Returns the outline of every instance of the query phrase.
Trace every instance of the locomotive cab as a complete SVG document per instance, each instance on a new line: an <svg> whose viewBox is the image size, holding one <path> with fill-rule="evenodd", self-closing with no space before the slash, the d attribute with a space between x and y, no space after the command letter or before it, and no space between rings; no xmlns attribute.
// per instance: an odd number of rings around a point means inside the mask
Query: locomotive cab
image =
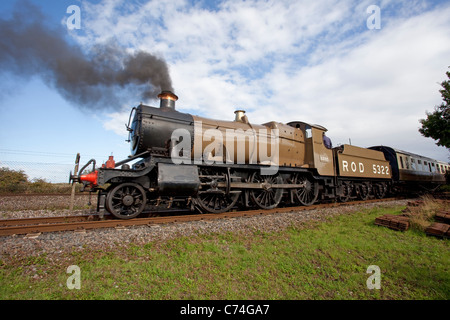
<svg viewBox="0 0 450 320"><path fill-rule="evenodd" d="M304 159L305 167L310 168L315 168L319 175L328 176L334 176L333 151L325 146L323 138L324 134L327 130L325 127L318 125L314 125L298 121L294 121L287 124L292 127L301 129L304 133L305 137L305 155Z"/></svg>

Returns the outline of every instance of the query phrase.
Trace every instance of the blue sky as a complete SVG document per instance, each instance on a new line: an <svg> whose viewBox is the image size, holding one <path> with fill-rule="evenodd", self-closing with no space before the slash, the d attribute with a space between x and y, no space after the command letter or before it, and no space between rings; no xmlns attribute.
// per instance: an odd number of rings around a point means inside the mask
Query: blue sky
<svg viewBox="0 0 450 320"><path fill-rule="evenodd" d="M99 1L34 1L45 16L45 25L62 34L67 41L80 47L86 53L95 45L113 41L130 52L142 49L167 60L175 92L179 97L177 110L212 118L233 120L235 109L245 109L251 123L262 123L273 121L287 122L297 120L320 124L326 127L334 145L348 142L363 147L383 144L448 162L448 151L418 133L419 119L442 101L438 90L450 63L450 4L446 1L242 1L235 0L215 1L123 1L119 0ZM39 75L24 77L0 71L0 162L51 162L70 166L76 153L80 151L83 163L94 156L101 164L112 153L118 161L130 154L125 127L131 108L142 101L141 97L128 95L124 100L101 109L81 107L65 99ZM69 5L79 5L81 12L81 30L68 30L65 23L71 14L65 13ZM366 23L371 14L366 11L371 4L380 7L381 28L369 30ZM1 1L0 12L3 19L9 18L17 1ZM151 100L142 102L152 105L159 103Z"/></svg>

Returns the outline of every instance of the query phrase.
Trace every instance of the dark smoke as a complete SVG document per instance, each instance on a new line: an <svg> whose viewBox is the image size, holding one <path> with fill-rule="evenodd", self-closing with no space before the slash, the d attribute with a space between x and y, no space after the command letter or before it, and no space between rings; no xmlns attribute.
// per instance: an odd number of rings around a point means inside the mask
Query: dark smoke
<svg viewBox="0 0 450 320"><path fill-rule="evenodd" d="M157 94L164 90L173 90L167 64L163 59L143 51L137 51L131 54L111 40L105 44L95 46L87 53L83 52L80 47L69 43L62 37L66 32L61 28L54 31L44 25L45 18L38 8L27 2L21 2L20 10L16 9L10 20L0 19L0 70L4 72L10 72L25 78L36 75L40 76L50 86L56 88L63 97L74 104L85 107L114 107L118 108L125 99L156 99Z"/></svg>

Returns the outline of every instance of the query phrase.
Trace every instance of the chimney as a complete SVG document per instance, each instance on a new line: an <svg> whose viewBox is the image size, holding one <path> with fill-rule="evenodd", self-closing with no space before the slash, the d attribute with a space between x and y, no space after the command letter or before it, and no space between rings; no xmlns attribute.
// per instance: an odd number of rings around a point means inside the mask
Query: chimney
<svg viewBox="0 0 450 320"><path fill-rule="evenodd" d="M163 107L169 108L173 110L175 110L175 101L178 100L178 96L177 96L173 93L170 91L162 91L158 96L159 99L160 97L160 108L165 108Z"/></svg>

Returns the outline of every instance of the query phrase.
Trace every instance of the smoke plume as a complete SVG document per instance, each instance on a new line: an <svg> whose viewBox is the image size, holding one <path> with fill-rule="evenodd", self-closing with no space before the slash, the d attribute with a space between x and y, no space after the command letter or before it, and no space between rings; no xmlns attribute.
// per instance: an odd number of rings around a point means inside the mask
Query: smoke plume
<svg viewBox="0 0 450 320"><path fill-rule="evenodd" d="M10 20L0 19L0 70L4 72L10 72L25 78L37 75L41 77L50 87L54 87L65 99L79 106L88 107L106 108L113 107L117 108L127 99L141 99L146 100L156 98L157 94L163 90L173 90L167 64L163 59L144 51L136 51L132 53L120 47L112 40L105 44L94 46L87 54L78 46L67 42L64 38L65 31L60 29L52 30L44 25L45 17L34 5L27 3L26 6L22 5L20 11L16 9Z"/></svg>

